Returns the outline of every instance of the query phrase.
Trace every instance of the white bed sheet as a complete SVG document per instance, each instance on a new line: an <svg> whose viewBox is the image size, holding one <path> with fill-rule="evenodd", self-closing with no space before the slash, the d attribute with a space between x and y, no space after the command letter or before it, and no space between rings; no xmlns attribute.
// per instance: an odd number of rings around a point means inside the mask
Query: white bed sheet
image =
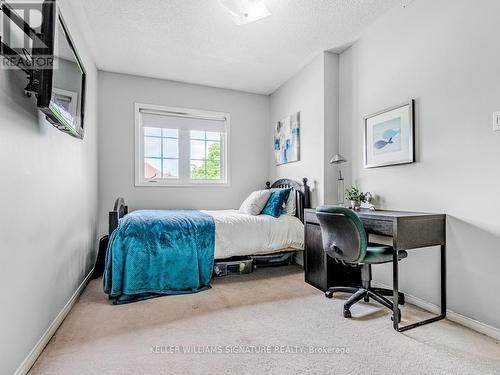
<svg viewBox="0 0 500 375"><path fill-rule="evenodd" d="M303 224L297 217L288 215L281 215L278 219L267 215L261 215L255 216L243 214L236 210L218 210L216 211L203 211L214 218L216 230L215 231L215 259L229 258L235 256L240 256L275 253L288 249L303 250L304 246L304 228Z"/></svg>

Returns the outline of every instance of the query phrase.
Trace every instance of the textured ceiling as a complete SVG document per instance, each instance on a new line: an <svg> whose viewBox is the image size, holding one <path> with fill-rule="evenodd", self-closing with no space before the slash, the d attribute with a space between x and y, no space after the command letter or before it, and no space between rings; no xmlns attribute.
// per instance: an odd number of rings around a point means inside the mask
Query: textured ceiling
<svg viewBox="0 0 500 375"><path fill-rule="evenodd" d="M89 40L98 68L102 70L187 82L259 93L270 94L321 51L337 48L353 41L366 26L401 0L264 0L272 16L251 24L236 26L217 0L79 0L91 34Z"/></svg>

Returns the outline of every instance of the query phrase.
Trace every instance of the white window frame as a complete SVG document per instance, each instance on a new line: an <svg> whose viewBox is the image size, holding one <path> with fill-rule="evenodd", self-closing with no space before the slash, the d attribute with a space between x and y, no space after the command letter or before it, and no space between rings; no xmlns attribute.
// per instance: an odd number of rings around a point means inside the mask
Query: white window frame
<svg viewBox="0 0 500 375"><path fill-rule="evenodd" d="M230 187L230 162L229 158L230 152L230 114L226 113L186 108L165 106L142 103L135 103L135 186L151 186L174 187ZM141 110L168 115L169 113L181 117L188 117L201 119L222 120L225 122L225 131L221 141L221 170L222 178L218 180L198 180L182 177L181 173L183 160L181 160L181 143L183 138L180 135L179 142L179 178L159 179L148 179L144 178L144 135ZM185 140L185 142L189 142L189 139Z"/></svg>

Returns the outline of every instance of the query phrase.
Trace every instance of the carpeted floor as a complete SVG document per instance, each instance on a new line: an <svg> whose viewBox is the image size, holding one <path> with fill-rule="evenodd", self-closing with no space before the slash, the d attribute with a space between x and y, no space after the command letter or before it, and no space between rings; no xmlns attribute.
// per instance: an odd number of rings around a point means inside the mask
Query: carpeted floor
<svg viewBox="0 0 500 375"><path fill-rule="evenodd" d="M101 279L92 281L32 369L30 374L241 374L423 374L500 374L500 344L494 340L448 321L442 321L400 334L392 329L389 311L375 304L360 303L352 307L353 319L342 318L342 305L346 295L328 301L321 292L303 282L303 272L294 266L271 269L261 269L249 275L216 279L211 290L193 295L171 296L120 306L110 305L102 291ZM407 304L403 309L403 323L422 317L427 314ZM183 351L195 350L198 354L187 354Z"/></svg>

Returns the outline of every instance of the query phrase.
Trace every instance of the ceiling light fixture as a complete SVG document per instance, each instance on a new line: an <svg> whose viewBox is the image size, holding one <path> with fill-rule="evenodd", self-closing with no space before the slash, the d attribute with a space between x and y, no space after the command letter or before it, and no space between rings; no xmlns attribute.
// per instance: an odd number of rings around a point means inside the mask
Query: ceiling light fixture
<svg viewBox="0 0 500 375"><path fill-rule="evenodd" d="M241 25L257 21L271 15L263 0L219 0L220 5L231 14L232 18L236 25Z"/></svg>

